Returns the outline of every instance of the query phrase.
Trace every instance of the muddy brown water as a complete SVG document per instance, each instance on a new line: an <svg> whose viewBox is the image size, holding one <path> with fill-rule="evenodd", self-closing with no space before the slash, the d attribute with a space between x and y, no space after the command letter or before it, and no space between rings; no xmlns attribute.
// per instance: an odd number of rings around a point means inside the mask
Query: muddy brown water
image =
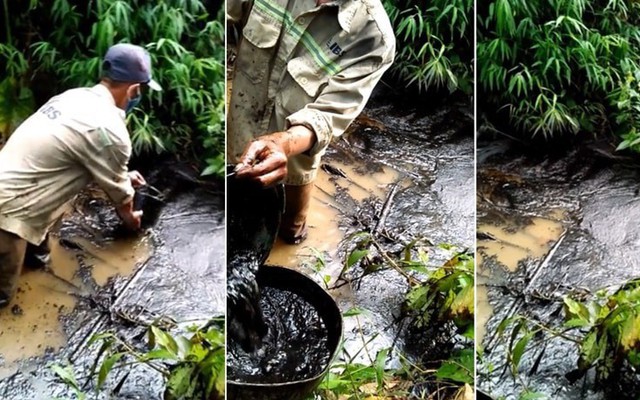
<svg viewBox="0 0 640 400"><path fill-rule="evenodd" d="M179 331L187 326L204 324L211 317L223 315L225 300L224 235L224 217L221 184L185 182L186 176L176 178L178 166L161 164L155 173L177 183L166 186L162 183L155 185L170 191L167 202L159 213L158 220L145 234L123 236L118 219L111 207L106 207L103 195L91 190L83 193L50 238L52 246L52 272L25 271L20 286L26 288L15 301L22 311L22 316L0 311L0 375L0 398L8 400L66 398L71 395L70 389L53 376L49 365L73 362L79 381L86 382L86 373L92 366L97 348L86 346L86 340L97 332L112 331L134 344L143 345L147 325L164 317L176 322L175 329ZM164 388L161 376L144 367L137 367L114 372L111 380L107 382L107 391L123 381L111 398L161 399ZM93 390L89 384L87 391Z"/></svg>
<svg viewBox="0 0 640 400"><path fill-rule="evenodd" d="M357 166L347 165L343 161L333 159L327 163L345 173L348 178L340 179L322 169L315 183L316 189L313 194L308 219L309 236L302 246L289 245L278 239L276 245L269 255L267 264L276 265L294 266L300 263L312 265L316 260L316 254L324 254L332 259L338 256L340 245L345 235L345 230L340 229L341 214L345 204L337 198L338 192L346 193L351 200L358 203L375 196L381 202L392 185L401 180L399 172L384 165L381 170L366 174L356 171ZM321 272L325 276L336 277L342 263L332 263ZM352 212L355 207L351 206Z"/></svg>
<svg viewBox="0 0 640 400"><path fill-rule="evenodd" d="M595 388L593 372L571 385L564 375L577 367L577 350L575 345L559 339L552 340L545 348L533 346L522 359L520 380L512 379L505 368L506 350L503 341L499 341L495 333L498 325L503 319L516 314L526 315L550 324L562 323L562 297L571 293L578 296L586 296L602 288L615 288L627 280L639 276L640 232L635 222L640 215L640 199L637 194L640 171L635 163L618 163L602 158L588 146L577 146L564 151L550 151L507 141L479 141L478 158L478 250L481 260L478 276L478 316L479 342L484 351L484 362L479 368L479 386L496 398L517 399L525 386L552 399L636 399L640 394L638 387L625 383L613 384L605 388ZM488 369L489 364L493 365L491 374Z"/></svg>
<svg viewBox="0 0 640 400"><path fill-rule="evenodd" d="M58 238L54 237L50 240L51 254L51 272L25 269L21 278L17 296L7 309L0 311L0 379L4 378L16 372L20 366L20 361L38 356L42 356L48 351L57 351L66 344L66 337L60 317L67 315L75 308L77 300L73 293L89 292L96 286L104 287L109 279L116 276L129 277L150 255L148 236L111 244L102 248L95 246L84 240L77 241L87 251L83 257L75 251L67 249L60 245ZM79 276L80 266L79 256L90 271L94 285L85 285ZM79 288L74 288L62 280L70 282Z"/></svg>

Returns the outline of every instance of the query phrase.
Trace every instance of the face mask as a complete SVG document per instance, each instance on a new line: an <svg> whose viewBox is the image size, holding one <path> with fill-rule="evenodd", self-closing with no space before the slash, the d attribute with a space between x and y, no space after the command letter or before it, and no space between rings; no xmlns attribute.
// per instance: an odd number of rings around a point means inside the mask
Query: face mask
<svg viewBox="0 0 640 400"><path fill-rule="evenodd" d="M138 93L138 95L136 97L129 99L126 107L125 112L128 113L134 108L138 105L142 97L141 93Z"/></svg>

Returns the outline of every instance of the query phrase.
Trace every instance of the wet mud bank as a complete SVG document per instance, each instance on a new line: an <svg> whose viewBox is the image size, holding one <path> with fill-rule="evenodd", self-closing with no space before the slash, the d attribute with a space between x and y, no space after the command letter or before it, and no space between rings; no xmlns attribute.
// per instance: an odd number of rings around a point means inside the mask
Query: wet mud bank
<svg viewBox="0 0 640 400"><path fill-rule="evenodd" d="M551 144L545 149L508 140L486 141L481 139L478 143L478 251L479 255L478 328L482 332L479 341L484 351L483 365L479 370L479 386L496 398L517 399L526 387L554 399L577 399L636 398L640 393L638 385L624 382L595 390L593 370L572 384L564 375L577 368L578 350L576 345L561 339L554 339L545 345L531 347L521 361L520 379L512 379L505 361L507 356L504 341L499 341L496 332L501 321L513 315L522 314L546 324L560 324L564 318L563 297L568 295L585 300L601 289L613 289L640 275L640 230L636 222L640 216L640 164L615 154L613 159L592 143L581 144L562 150ZM488 374L487 366L491 364L494 372Z"/></svg>
<svg viewBox="0 0 640 400"><path fill-rule="evenodd" d="M357 268L350 274L351 284L346 284L340 278L347 254L354 244L351 235L358 232L370 232L387 252L399 253L406 244L418 237L425 238L424 250L428 252L433 266L441 265L451 254L436 245L446 242L462 248L472 248L474 243L474 150L472 108L463 101L436 105L425 105L384 89L377 91L363 113L344 136L330 146L323 160L313 196L308 223L310 229L307 241L300 246L289 246L278 240L266 264L285 266L303 272L327 288L343 312L355 308L366 310L358 315L344 318L344 349L358 362L371 363L380 349L393 348L418 359L425 357L424 348L405 344L408 338L402 308L407 286L406 278L391 269L369 273ZM395 353L389 366L399 366Z"/></svg>
<svg viewBox="0 0 640 400"><path fill-rule="evenodd" d="M22 310L21 315L12 315L11 309L0 311L0 398L9 400L69 397L72 393L50 370L51 365L73 363L80 384L92 381L87 375L95 361L97 346L87 347L87 340L96 333L110 331L132 343L144 344L147 326L152 323L174 331L224 314L225 294L224 243L224 198L221 183L200 181L195 170L188 166L164 163L142 172L151 184L163 193L155 195L164 200L153 206L142 204L147 216L147 228L142 234L132 235L122 230L117 216L101 192L91 188L80 194L49 238L52 254L50 269L45 271L31 271L27 268L21 279L24 295L16 298L16 306ZM107 385L110 398L125 399L161 399L163 390L161 375L143 366L115 372ZM92 391L89 383L84 389Z"/></svg>

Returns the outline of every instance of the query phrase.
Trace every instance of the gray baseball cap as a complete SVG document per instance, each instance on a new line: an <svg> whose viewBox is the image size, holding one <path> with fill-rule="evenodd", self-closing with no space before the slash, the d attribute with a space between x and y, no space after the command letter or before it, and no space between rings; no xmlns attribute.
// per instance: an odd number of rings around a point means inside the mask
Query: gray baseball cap
<svg viewBox="0 0 640 400"><path fill-rule="evenodd" d="M102 67L104 76L118 82L130 82L147 84L150 89L157 91L163 90L158 83L152 79L151 72L151 59L149 53L143 48L139 46L130 44L122 43L110 47L107 52L104 58Z"/></svg>

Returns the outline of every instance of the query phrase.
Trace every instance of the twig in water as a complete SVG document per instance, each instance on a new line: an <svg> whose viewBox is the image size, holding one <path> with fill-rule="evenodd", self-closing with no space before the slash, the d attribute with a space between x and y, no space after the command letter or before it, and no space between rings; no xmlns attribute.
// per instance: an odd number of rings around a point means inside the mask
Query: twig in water
<svg viewBox="0 0 640 400"><path fill-rule="evenodd" d="M373 235L377 235L381 229L383 229L390 211L392 203L399 186L399 182L395 182L393 185L386 198L378 220L372 232Z"/></svg>
<svg viewBox="0 0 640 400"><path fill-rule="evenodd" d="M76 290L82 292L82 288L81 288L72 282L56 274L55 273L51 268L47 267L44 271L48 274L54 277L55 279Z"/></svg>
<svg viewBox="0 0 640 400"><path fill-rule="evenodd" d="M371 240L372 245L377 249L380 254L389 264L394 269L404 277L408 282L412 286L419 285L420 281L410 275L404 270L391 258L377 241L373 237Z"/></svg>

